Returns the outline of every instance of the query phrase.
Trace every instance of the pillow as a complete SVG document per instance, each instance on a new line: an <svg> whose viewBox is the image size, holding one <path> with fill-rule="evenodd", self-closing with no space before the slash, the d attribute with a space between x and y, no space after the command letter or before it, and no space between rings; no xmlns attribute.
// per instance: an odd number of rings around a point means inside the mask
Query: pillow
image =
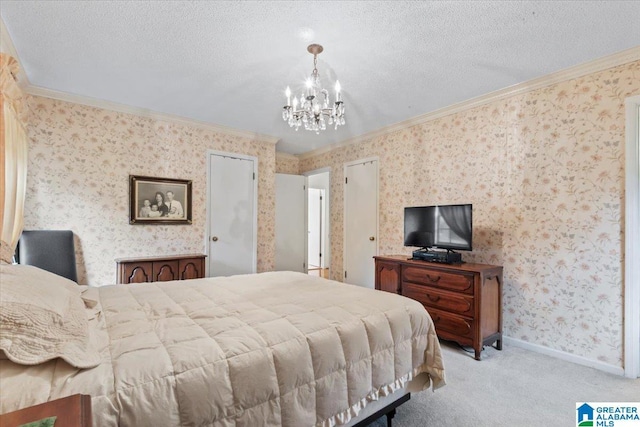
<svg viewBox="0 0 640 427"><path fill-rule="evenodd" d="M78 285L65 278L29 265L0 265L0 348L12 362L25 365L35 365L59 357L77 368L87 368L97 366L100 362L100 356L89 337L89 326L85 309Z"/></svg>

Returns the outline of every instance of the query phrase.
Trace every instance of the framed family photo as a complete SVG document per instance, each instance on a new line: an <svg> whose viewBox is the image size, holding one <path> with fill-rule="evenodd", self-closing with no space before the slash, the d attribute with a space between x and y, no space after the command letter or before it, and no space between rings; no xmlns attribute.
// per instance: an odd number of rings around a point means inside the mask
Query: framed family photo
<svg viewBox="0 0 640 427"><path fill-rule="evenodd" d="M130 175L130 224L192 224L192 181L175 179L139 176Z"/></svg>

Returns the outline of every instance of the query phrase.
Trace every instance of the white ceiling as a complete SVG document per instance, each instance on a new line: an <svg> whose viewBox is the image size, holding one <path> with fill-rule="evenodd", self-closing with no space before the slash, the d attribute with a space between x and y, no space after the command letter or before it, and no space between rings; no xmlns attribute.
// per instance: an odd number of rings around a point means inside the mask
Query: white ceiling
<svg viewBox="0 0 640 427"><path fill-rule="evenodd" d="M306 152L503 88L640 45L640 1L545 1L475 2L402 1L280 2L106 1L1 1L0 12L31 85L189 118L280 138L276 149L295 154ZM318 134L290 129L281 117L285 86L301 85L312 69L312 57L305 49L312 42L323 44L325 51L319 56L318 69L326 87L331 88L338 77L347 109L347 125Z"/></svg>

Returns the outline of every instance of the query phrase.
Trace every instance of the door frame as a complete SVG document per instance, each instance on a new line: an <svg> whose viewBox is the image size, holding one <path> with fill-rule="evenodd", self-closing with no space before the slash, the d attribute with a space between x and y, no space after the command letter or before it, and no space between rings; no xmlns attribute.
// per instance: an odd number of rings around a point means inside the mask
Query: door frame
<svg viewBox="0 0 640 427"><path fill-rule="evenodd" d="M380 184L379 186L380 165L378 156L374 156L343 163L343 178L346 179L347 175L347 167L356 165L376 161L376 209L375 213L376 217L376 237L375 254L379 256L379 216L380 202L379 198ZM343 183L343 261L342 274L340 280L345 281L345 272L347 257L346 243L347 237L346 229L347 207L347 184Z"/></svg>
<svg viewBox="0 0 640 427"><path fill-rule="evenodd" d="M326 194L321 193L326 189L311 188L308 183L307 186L307 241L307 270L310 266L310 260L309 256L310 252L309 247L309 239L311 224L308 220L311 213L310 207L312 198L311 193L317 189L319 197L318 201L319 215L319 228L318 232L319 248L318 246L319 254L319 265L320 269L323 269L325 264L326 244L324 236L327 230L322 224L324 219L326 223Z"/></svg>
<svg viewBox="0 0 640 427"><path fill-rule="evenodd" d="M327 240L325 243L325 253L327 248L329 248L329 254L331 258L333 255L333 249L331 246L332 242L331 223L331 211L334 207L331 203L331 181L332 177L331 172L331 167L323 167L302 173L302 175L307 177L307 188L309 188L308 179L311 176L323 173L328 173L329 179L329 184L325 194L325 204L329 203L329 211L326 215L326 228L328 229L327 236ZM329 264L328 271L328 277L331 278L332 264L331 259L323 254L325 261L325 266L327 263L327 259ZM305 211L308 216L308 199L307 201ZM308 251L307 249L306 264L308 270Z"/></svg>
<svg viewBox="0 0 640 427"><path fill-rule="evenodd" d="M207 257L205 272L206 277L210 277L210 266L211 260L209 247L209 243L211 236L210 211L211 189L211 179L210 172L211 170L212 156L216 156L227 157L244 160L249 160L253 162L253 171L254 175L253 186L253 191L254 195L253 202L253 231L252 272L257 273L257 238L258 224L257 220L258 214L258 181L259 177L258 172L258 157L236 153L226 152L209 149L206 153L207 158L206 185L206 205L205 234L204 238L205 246L205 253Z"/></svg>
<svg viewBox="0 0 640 427"><path fill-rule="evenodd" d="M640 259L640 138L640 95L626 98L626 139L625 220L625 243L624 264L625 268L624 307L624 366L625 376L631 378L638 378L640 374L640 263L636 261Z"/></svg>

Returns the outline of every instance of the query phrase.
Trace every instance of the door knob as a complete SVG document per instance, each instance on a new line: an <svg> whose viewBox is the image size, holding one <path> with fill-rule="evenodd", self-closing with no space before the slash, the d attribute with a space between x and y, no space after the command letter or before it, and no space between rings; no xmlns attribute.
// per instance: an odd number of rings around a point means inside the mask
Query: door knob
<svg viewBox="0 0 640 427"><path fill-rule="evenodd" d="M218 237L217 236L213 236L212 238L211 236L211 240L214 242L218 241Z"/></svg>
<svg viewBox="0 0 640 427"><path fill-rule="evenodd" d="M373 236L369 237L370 242L371 241L374 241L376 239L374 238L376 237Z"/></svg>

